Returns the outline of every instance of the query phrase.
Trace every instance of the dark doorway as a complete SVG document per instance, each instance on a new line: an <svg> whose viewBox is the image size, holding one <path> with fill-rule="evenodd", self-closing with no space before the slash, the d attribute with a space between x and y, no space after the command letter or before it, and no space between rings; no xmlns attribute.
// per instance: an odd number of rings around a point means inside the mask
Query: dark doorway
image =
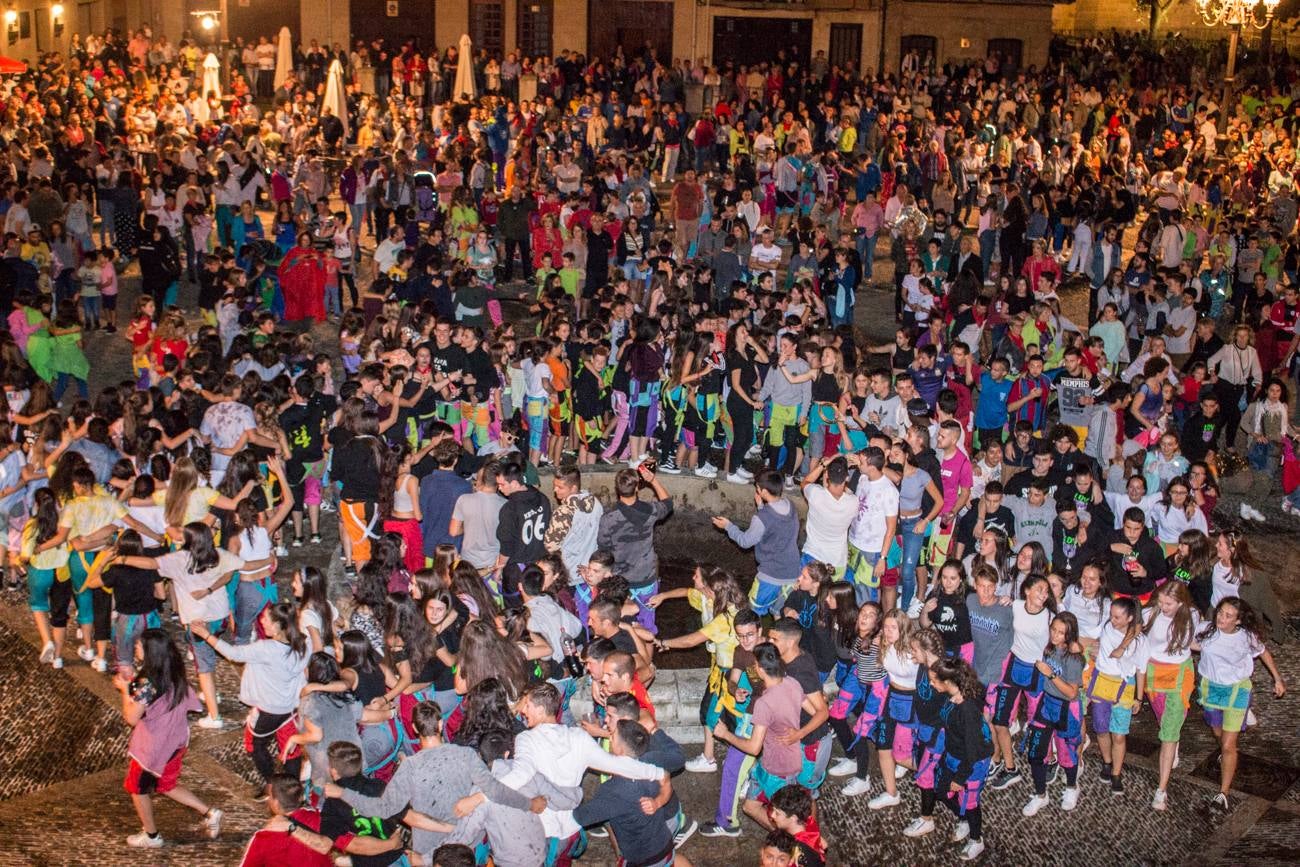
<svg viewBox="0 0 1300 867"><path fill-rule="evenodd" d="M416 0L351 0L350 10L351 36L352 41L362 40L368 44L377 39L383 39L390 49L398 48L406 42L413 42L423 54L433 50L433 37L435 18L433 4Z"/></svg>
<svg viewBox="0 0 1300 867"><path fill-rule="evenodd" d="M851 64L856 71L862 68L862 48L863 24L831 23L828 59L830 65L843 68Z"/></svg>
<svg viewBox="0 0 1300 867"><path fill-rule="evenodd" d="M646 54L647 47L652 49L656 60L666 65L672 62L673 3L660 0L589 0L588 13L588 56L607 60L614 56L620 46L627 60Z"/></svg>
<svg viewBox="0 0 1300 867"><path fill-rule="evenodd" d="M504 43L504 12L502 0L473 0L470 4L470 34L474 51L484 49L492 56L503 57Z"/></svg>
<svg viewBox="0 0 1300 867"><path fill-rule="evenodd" d="M518 0L518 44L526 57L552 56L552 38L554 5L552 0Z"/></svg>
<svg viewBox="0 0 1300 867"><path fill-rule="evenodd" d="M232 3L227 6L227 30L230 39L243 38L246 43L256 44L259 38L265 36L276 42L281 27L288 26L296 45L301 39L302 33L300 26L300 10L298 6L285 3L251 3L246 6ZM201 41L205 34L198 26L198 19L191 19Z"/></svg>
<svg viewBox="0 0 1300 867"><path fill-rule="evenodd" d="M713 60L716 65L729 60L738 65L751 65L775 60L777 51L784 50L787 61L797 61L801 67L806 67L810 57L812 26L812 20L795 18L757 18L726 16L715 16L713 24Z"/></svg>
<svg viewBox="0 0 1300 867"><path fill-rule="evenodd" d="M927 35L904 35L900 40L899 67L908 57L909 53L915 52L916 71L925 70L934 66L937 56L937 38Z"/></svg>
<svg viewBox="0 0 1300 867"><path fill-rule="evenodd" d="M1002 74L1013 73L1020 69L1023 58L1023 40L1011 38L997 38L988 40L987 55L996 55L1000 62L1000 70Z"/></svg>

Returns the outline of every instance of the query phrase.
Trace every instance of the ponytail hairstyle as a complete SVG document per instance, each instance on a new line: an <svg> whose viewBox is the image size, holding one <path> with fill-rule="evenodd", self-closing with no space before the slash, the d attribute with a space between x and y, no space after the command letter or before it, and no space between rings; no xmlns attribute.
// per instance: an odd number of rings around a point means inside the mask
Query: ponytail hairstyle
<svg viewBox="0 0 1300 867"><path fill-rule="evenodd" d="M969 702L983 702L985 690L971 664L958 657L950 659L942 658L929 668L932 682L940 681L956 686L964 701Z"/></svg>
<svg viewBox="0 0 1300 867"><path fill-rule="evenodd" d="M1126 630L1125 638L1131 638L1141 630L1141 606L1136 600L1130 597L1120 597L1112 600L1111 605L1112 613L1117 609L1127 612L1130 618L1130 622Z"/></svg>
<svg viewBox="0 0 1300 867"><path fill-rule="evenodd" d="M282 636L283 643L287 644L291 651L296 654L305 656L307 652L307 639L299 629L297 622L296 612L293 606L287 602L279 602L266 608L265 613L272 623L278 627Z"/></svg>
<svg viewBox="0 0 1300 867"><path fill-rule="evenodd" d="M912 633L910 639L911 643L927 653L941 659L945 658L946 654L941 635L932 627L916 628ZM922 662L918 657L917 662Z"/></svg>
<svg viewBox="0 0 1300 867"><path fill-rule="evenodd" d="M246 497L237 504L235 511L235 523L239 530L245 534L249 545L253 545L253 531L260 524L259 511L252 497Z"/></svg>
<svg viewBox="0 0 1300 867"><path fill-rule="evenodd" d="M36 536L35 541L40 544L54 537L58 532L59 511L56 495L49 487L37 489L33 495L34 506L32 515L32 519L35 523Z"/></svg>
<svg viewBox="0 0 1300 867"><path fill-rule="evenodd" d="M328 598L328 587L326 577L319 568L312 566L304 566L299 571L302 593L298 604L299 610L313 610L321 622L321 640L324 647L332 646L334 641L333 615Z"/></svg>

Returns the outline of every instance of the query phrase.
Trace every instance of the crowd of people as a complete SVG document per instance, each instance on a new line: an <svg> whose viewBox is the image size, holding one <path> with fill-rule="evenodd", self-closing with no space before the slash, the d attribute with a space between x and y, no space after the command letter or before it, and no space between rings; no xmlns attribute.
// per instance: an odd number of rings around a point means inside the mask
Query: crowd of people
<svg viewBox="0 0 1300 867"><path fill-rule="evenodd" d="M1282 480L1287 514L1300 508L1292 418L1300 312L1294 159L1300 108L1286 61L1253 78L1229 107L1193 55L1120 36L1055 47L1050 67L1015 69L1007 57L962 66L908 53L898 72L878 74L779 52L761 65L664 63L649 52L610 58L475 58L480 98L451 93L456 49L424 56L417 45L302 46L295 73L276 88L271 39L221 51L226 96L202 89L202 51L143 31L82 39L6 82L0 155L1 291L12 303L0 355L7 412L0 425L0 501L8 511L5 583L27 588L45 666L76 659L115 677L133 733L126 786L142 822L130 846L162 847L152 799L161 794L196 811L216 839L223 812L178 783L190 727L224 728L213 674L223 658L240 666L245 738L272 819L250 840L244 864L395 864L568 865L595 835L610 835L624 865L689 864L685 840L763 829L762 865L825 863L816 798L831 777L874 810L897 808L908 772L921 800L906 837L934 833L938 803L954 813L954 854L970 860L984 852L983 793L1030 786L1023 815L1078 806L1084 757L1121 797L1130 722L1148 703L1159 721L1159 780L1150 808L1166 810L1182 727L1196 706L1220 743L1221 786L1210 807L1226 811L1257 663L1286 690L1270 652L1285 624L1246 535L1260 511L1219 507L1221 485L1232 474ZM753 517L715 516L714 526L758 563L753 578L700 563L689 587L661 587L654 534L674 510L663 476L687 474L753 490ZM649 692L659 655L701 646L709 657L702 754L692 759L658 726ZM127 339L131 376L92 394L86 347ZM313 566L278 569L293 548L322 546L323 521L338 523L344 582ZM689 818L670 778L683 772L719 775L716 815ZM325 69L336 58L346 67L347 116L322 105ZM658 621L659 606L681 596L701 615L698 630ZM876 345L861 324L893 313L896 339ZM590 471L615 471L609 503L583 487ZM538 77L537 99L516 99L523 73ZM133 299L129 318L115 315L120 287ZM682 110L697 85L706 110Z"/></svg>

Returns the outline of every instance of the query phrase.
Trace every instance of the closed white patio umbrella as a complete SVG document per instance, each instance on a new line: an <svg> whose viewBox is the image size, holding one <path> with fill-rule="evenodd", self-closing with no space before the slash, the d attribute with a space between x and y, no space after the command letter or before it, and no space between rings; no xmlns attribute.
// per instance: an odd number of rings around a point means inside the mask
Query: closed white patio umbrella
<svg viewBox="0 0 1300 867"><path fill-rule="evenodd" d="M340 61L336 59L331 62L327 75L325 92L321 108L329 107L334 115L338 117L343 126L345 139L349 131L348 124L349 120L348 115L343 69Z"/></svg>
<svg viewBox="0 0 1300 867"><path fill-rule="evenodd" d="M274 88L279 89L293 70L293 50L290 29L285 26L280 29L278 40L276 65L274 76Z"/></svg>
<svg viewBox="0 0 1300 867"><path fill-rule="evenodd" d="M476 97L475 77L473 73L472 50L472 43L470 37L466 34L461 37L459 42L458 61L454 87L452 94L453 100L466 96L471 99Z"/></svg>
<svg viewBox="0 0 1300 867"><path fill-rule="evenodd" d="M220 76L220 63L215 54L209 53L203 61L203 67L202 84L200 92L200 97L206 100L210 95L214 95L219 99L222 95Z"/></svg>

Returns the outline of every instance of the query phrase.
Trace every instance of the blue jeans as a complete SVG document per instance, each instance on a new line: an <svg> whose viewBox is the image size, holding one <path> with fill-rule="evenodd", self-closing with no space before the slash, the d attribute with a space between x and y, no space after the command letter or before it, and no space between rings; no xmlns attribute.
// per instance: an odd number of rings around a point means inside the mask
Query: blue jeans
<svg viewBox="0 0 1300 867"><path fill-rule="evenodd" d="M857 234L855 241L855 246L860 258L864 283L872 280L875 251L879 235L868 236L864 234Z"/></svg>
<svg viewBox="0 0 1300 867"><path fill-rule="evenodd" d="M100 316L102 303L101 296L89 296L83 295L81 299L84 320L88 323L98 323Z"/></svg>
<svg viewBox="0 0 1300 867"><path fill-rule="evenodd" d="M88 399L89 395L88 385L86 380L74 377L70 374L61 372L56 375L54 394L55 402L59 401L66 390L70 382L75 382L80 397Z"/></svg>
<svg viewBox="0 0 1300 867"><path fill-rule="evenodd" d="M916 590L916 572L929 528L927 524L926 533L917 534L914 527L922 520L921 516L899 517L898 528L903 542L903 553L898 590L900 607L906 610Z"/></svg>

